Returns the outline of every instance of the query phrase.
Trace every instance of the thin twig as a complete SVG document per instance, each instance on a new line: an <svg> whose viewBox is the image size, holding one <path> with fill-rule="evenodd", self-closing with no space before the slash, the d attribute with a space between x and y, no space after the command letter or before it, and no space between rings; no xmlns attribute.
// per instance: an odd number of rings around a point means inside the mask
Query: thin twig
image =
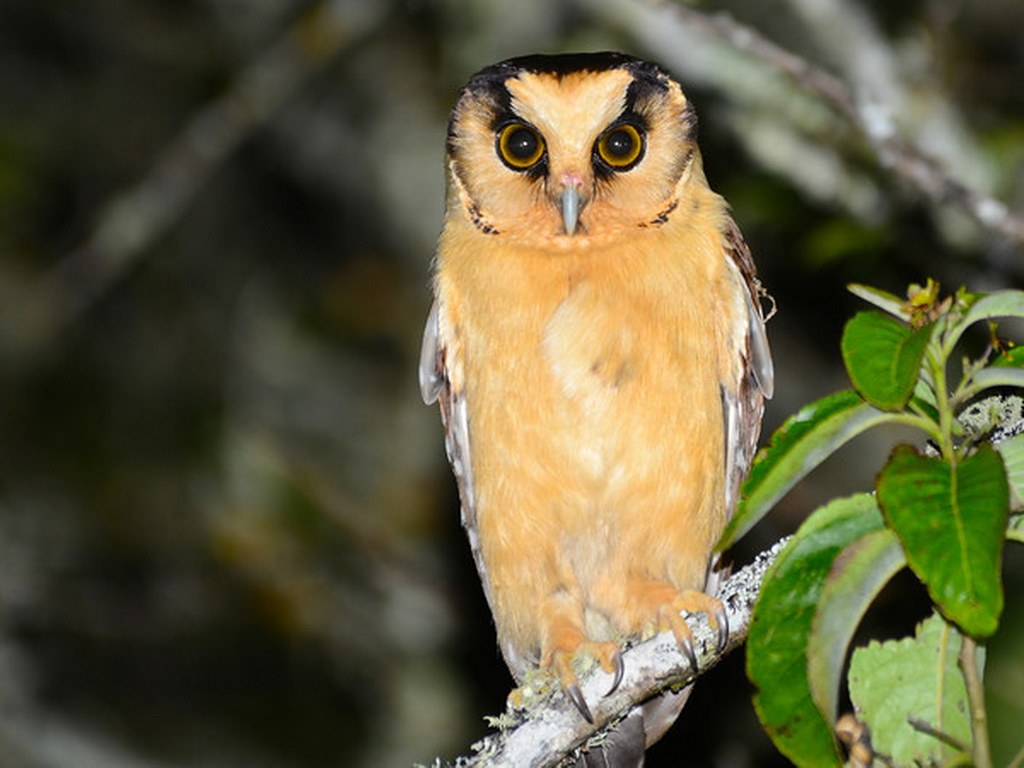
<svg viewBox="0 0 1024 768"><path fill-rule="evenodd" d="M803 88L817 93L836 111L856 126L871 146L882 166L892 170L934 202L958 204L982 225L1024 244L1024 221L1009 211L1005 204L952 178L936 161L908 142L899 138L891 121L867 104L859 103L845 83L734 20L729 14L721 13L708 17L689 8L677 7L677 11L691 23L702 23L738 48L771 64Z"/></svg>
<svg viewBox="0 0 1024 768"><path fill-rule="evenodd" d="M611 696L605 696L610 676L598 668L581 677L581 688L594 716L594 726L585 722L571 702L546 680L539 681L541 691L527 691L527 697L536 699L525 712L511 709L497 719L502 729L473 745L474 756L457 758L453 763L434 762L432 767L453 766L460 768L539 768L556 765L576 749L612 726L635 706L666 690L685 686L715 665L723 656L743 643L747 635L753 606L766 571L788 540L784 539L757 557L754 561L725 580L718 593L728 613L729 639L725 648L717 651L715 636L703 615L690 616L688 622L694 634L699 668L694 672L669 631L624 650L625 674L619 688Z"/></svg>

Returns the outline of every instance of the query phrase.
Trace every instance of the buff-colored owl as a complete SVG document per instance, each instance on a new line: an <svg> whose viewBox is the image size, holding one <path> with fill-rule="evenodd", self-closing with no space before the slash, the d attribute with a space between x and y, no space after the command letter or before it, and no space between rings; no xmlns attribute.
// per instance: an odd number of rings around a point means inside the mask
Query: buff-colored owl
<svg viewBox="0 0 1024 768"><path fill-rule="evenodd" d="M448 209L436 256L435 301L426 326L420 374L424 400L440 400L449 457L460 487L463 520L506 661L517 682L536 665L551 671L585 718L592 719L572 666L575 657L593 655L618 683L622 673L621 642L669 629L692 659L692 638L680 612L705 612L723 639L727 632L722 604L708 590L713 548L732 512L758 438L764 398L771 397L773 376L754 264L724 200L708 188L696 140L696 112L678 84L656 65L617 53L517 57L475 74L460 94L451 117L447 138ZM642 765L644 747L658 739L675 718L686 696L668 695L636 710L620 727L622 738L601 757L610 765Z"/></svg>

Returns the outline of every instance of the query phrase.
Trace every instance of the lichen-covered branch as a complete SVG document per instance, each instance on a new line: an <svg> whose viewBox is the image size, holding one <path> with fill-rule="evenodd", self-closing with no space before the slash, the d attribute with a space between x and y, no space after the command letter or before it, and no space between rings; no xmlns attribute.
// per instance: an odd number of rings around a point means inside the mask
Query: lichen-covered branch
<svg viewBox="0 0 1024 768"><path fill-rule="evenodd" d="M549 678L540 675L520 688L525 709L509 709L493 722L500 730L473 745L474 754L447 763L437 760L433 767L452 766L459 768L539 768L556 765L592 739L600 740L602 732L639 704L664 691L683 687L717 664L722 657L742 644L746 638L754 604L764 575L786 542L782 540L724 581L718 593L725 605L730 629L728 643L724 649L716 649L715 634L702 614L689 617L688 622L694 633L698 664L694 672L670 633L665 632L624 651L625 674L619 687L612 695L604 697L612 677L596 666L581 677L581 688L594 716L595 724L589 725Z"/></svg>

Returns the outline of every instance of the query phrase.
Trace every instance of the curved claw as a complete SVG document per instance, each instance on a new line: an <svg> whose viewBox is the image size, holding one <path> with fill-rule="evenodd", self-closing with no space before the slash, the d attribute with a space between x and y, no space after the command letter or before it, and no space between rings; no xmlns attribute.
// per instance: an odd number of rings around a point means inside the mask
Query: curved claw
<svg viewBox="0 0 1024 768"><path fill-rule="evenodd" d="M572 702L582 716L588 723L593 724L594 720L586 701L578 684L572 683L564 688L565 693Z"/></svg>
<svg viewBox="0 0 1024 768"><path fill-rule="evenodd" d="M685 637L676 639L682 651L687 658L691 667L691 668L695 673L698 669L697 660L692 640L692 638L683 636Z"/></svg>
<svg viewBox="0 0 1024 768"><path fill-rule="evenodd" d="M715 618L717 625L717 640L718 650L721 651L726 647L728 641L729 633L728 616L723 605L720 610L715 611Z"/></svg>
<svg viewBox="0 0 1024 768"><path fill-rule="evenodd" d="M612 662L614 666L614 678L611 686L605 694L606 697L614 693L621 683L624 675L625 668L623 658L620 650L616 650L612 657Z"/></svg>

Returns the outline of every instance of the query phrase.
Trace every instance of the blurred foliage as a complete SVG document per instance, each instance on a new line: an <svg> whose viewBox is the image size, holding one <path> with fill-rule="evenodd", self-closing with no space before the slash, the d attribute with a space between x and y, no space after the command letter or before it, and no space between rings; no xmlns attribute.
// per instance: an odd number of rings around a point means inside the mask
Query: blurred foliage
<svg viewBox="0 0 1024 768"><path fill-rule="evenodd" d="M700 110L705 165L712 185L729 199L781 311L770 327L779 380L766 431L803 403L843 386L837 339L856 302L842 287L851 279L893 289L928 275L983 291L1021 283L1021 244L981 228L955 204L929 205L897 174L884 170L857 134L791 83L779 82L760 99L707 72L704 50L656 39L629 2L294 0L5 0L0 6L0 711L0 764L14 766L391 766L463 751L510 686L461 532L436 412L420 404L414 378L420 330L428 305L428 264L443 211L443 142L446 114L458 87L478 68L506 56L535 51L614 48L661 60L666 49L693 54L689 62L668 61ZM1021 210L1024 206L1024 8L1017 0L882 2L728 1L699 9L724 11L888 105L895 125L963 180ZM758 729L738 658L704 679L671 737L653 751L648 765L675 765L682 749L695 764L768 765L777 758ZM863 486L890 442L878 438L832 460L744 544L764 546L822 500ZM927 601L907 582L868 621L900 633L923 614ZM1011 730L1022 686L994 688L1003 705L992 718ZM1021 647L1021 623L1008 620L992 649ZM992 667L1020 677L1020 656L991 653ZM734 59L713 66L726 76Z"/></svg>

